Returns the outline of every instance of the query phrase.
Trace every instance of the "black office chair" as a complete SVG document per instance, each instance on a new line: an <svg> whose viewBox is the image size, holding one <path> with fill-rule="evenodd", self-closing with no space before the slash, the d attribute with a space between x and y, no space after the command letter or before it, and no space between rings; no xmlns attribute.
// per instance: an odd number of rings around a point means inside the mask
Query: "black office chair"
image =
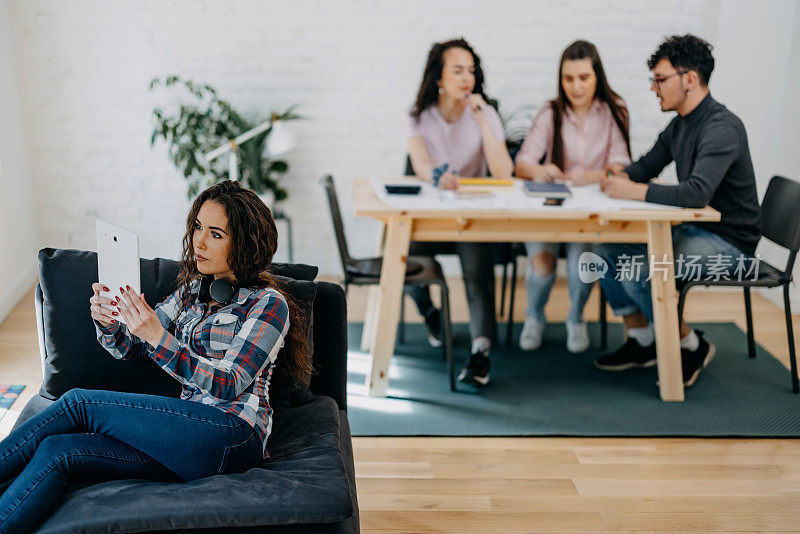
<svg viewBox="0 0 800 534"><path fill-rule="evenodd" d="M503 242L498 244L497 254L495 262L495 265L501 265L503 270L502 274L498 315L502 318L505 312L506 290L507 284L510 288L508 302L509 303L506 330L506 346L512 346L512 334L517 275L517 257L526 255L524 243ZM509 280L508 273L509 265L511 269L511 275Z"/></svg>
<svg viewBox="0 0 800 534"><path fill-rule="evenodd" d="M678 310L679 319L682 319L686 296L691 288L700 285L707 287L712 286L743 287L747 327L748 355L751 359L756 357L751 304L750 289L754 287L770 288L782 286L783 290L785 318L789 348L792 389L795 394L800 393L798 378L789 292L794 264L800 245L800 183L778 176L772 176L761 205L762 227L762 236L790 251L785 268L782 271L763 261L759 261L757 277L738 280L692 280L681 283Z"/></svg>
<svg viewBox="0 0 800 534"><path fill-rule="evenodd" d="M714 286L743 287L747 327L748 357L755 358L755 346L750 295L750 288L755 287L769 288L783 286L784 307L790 358L792 389L794 393L800 393L800 385L798 379L789 293L789 286L792 280L792 271L800 244L800 183L776 175L771 179L761 205L762 236L790 251L785 269L782 271L762 261L759 262L757 279L729 280L696 280L688 281L676 280L676 286L679 291L678 314L682 320L686 296L691 288L700 285L707 287ZM607 325L604 312L601 321L601 332L605 340Z"/></svg>
<svg viewBox="0 0 800 534"><path fill-rule="evenodd" d="M356 259L351 257L347 246L341 214L332 176L327 174L319 181L325 189L344 275L344 287L346 296L350 285L379 285L383 257ZM447 362L450 390L455 391L455 383L452 328L449 301L449 292L441 266L434 258L422 256L408 256L404 286L414 285L426 287L434 285L439 286L442 296L441 323L443 327L443 355Z"/></svg>

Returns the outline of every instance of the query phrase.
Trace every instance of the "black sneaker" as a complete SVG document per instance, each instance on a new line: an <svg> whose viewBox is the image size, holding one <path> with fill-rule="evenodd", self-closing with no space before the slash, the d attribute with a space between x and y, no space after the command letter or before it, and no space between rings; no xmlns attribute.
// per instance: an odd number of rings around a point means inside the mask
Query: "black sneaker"
<svg viewBox="0 0 800 534"><path fill-rule="evenodd" d="M434 307L426 312L424 319L426 325L428 329L428 341L431 346L437 348L443 346L443 337L441 323L441 312Z"/></svg>
<svg viewBox="0 0 800 534"><path fill-rule="evenodd" d="M624 345L612 353L601 356L594 360L594 365L601 369L609 371L620 371L632 368L648 368L656 365L656 352L655 343L643 348L634 338L628 338Z"/></svg>
<svg viewBox="0 0 800 534"><path fill-rule="evenodd" d="M713 358L715 353L715 346L703 338L703 331L695 330L699 340L698 348L694 351L686 349L681 349L682 371L684 386L689 387L693 385L702 370L706 368Z"/></svg>
<svg viewBox="0 0 800 534"><path fill-rule="evenodd" d="M459 375L458 380L463 383L478 387L485 387L489 381L490 360L488 350L475 352L471 355L468 363L461 371Z"/></svg>

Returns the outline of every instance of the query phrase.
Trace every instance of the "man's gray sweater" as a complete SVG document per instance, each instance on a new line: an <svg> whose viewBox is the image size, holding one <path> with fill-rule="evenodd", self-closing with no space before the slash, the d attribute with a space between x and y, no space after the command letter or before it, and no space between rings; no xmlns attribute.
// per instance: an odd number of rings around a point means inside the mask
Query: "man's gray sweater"
<svg viewBox="0 0 800 534"><path fill-rule="evenodd" d="M747 254L752 255L761 236L759 207L754 173L745 129L740 119L708 94L695 109L685 116L676 116L660 134L651 150L625 170L633 181L645 183L654 178L674 159L679 185L649 184L646 201L689 208L699 208L708 205L721 212L721 221L713 223L694 223L721 236Z"/></svg>

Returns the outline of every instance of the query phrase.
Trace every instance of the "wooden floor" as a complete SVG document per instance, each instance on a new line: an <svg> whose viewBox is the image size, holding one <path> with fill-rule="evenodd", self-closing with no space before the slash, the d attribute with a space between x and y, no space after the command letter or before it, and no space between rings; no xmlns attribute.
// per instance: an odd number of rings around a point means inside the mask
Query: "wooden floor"
<svg viewBox="0 0 800 534"><path fill-rule="evenodd" d="M800 532L800 440L733 439L459 438L354 438L354 443L362 533L456 532ZM37 391L41 377L31 292L0 326L0 383L25 383L30 387L0 422L0 436L6 435L26 400ZM690 296L686 308L689 321L705 322L730 321L745 326L741 293L697 291ZM756 340L783 362L789 362L783 312L758 294L753 296ZM548 319L561 322L567 314L568 300L565 282L558 280L547 309ZM454 320L467 321L463 284L455 280L450 283ZM354 287L350 294L348 319L363 320L366 291ZM524 284L518 285L515 317L520 321L524 313ZM587 321L597 319L596 292L587 306ZM408 321L420 320L410 306L406 306ZM794 328L800 333L800 316L795 315Z"/></svg>

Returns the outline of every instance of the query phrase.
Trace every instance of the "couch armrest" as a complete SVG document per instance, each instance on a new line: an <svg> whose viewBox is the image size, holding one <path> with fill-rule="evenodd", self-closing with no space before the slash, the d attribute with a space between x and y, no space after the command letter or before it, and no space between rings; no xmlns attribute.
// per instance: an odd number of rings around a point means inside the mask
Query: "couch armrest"
<svg viewBox="0 0 800 534"><path fill-rule="evenodd" d="M340 285L325 282L317 282L317 291L313 309L313 318L314 374L311 379L310 388L314 394L332 397L337 403L340 410L346 410L347 356L347 315L345 294Z"/></svg>
<svg viewBox="0 0 800 534"><path fill-rule="evenodd" d="M41 287L39 283L37 283L35 289L35 311L40 358L42 369L42 376L45 377L45 366L47 354L46 352L44 324L43 323L43 295Z"/></svg>

